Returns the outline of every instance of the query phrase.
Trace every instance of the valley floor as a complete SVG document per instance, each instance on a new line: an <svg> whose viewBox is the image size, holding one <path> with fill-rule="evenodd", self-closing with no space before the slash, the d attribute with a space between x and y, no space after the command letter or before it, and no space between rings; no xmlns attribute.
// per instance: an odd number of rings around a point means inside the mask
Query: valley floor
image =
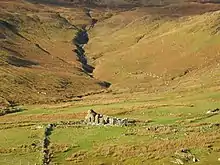
<svg viewBox="0 0 220 165"><path fill-rule="evenodd" d="M180 160L187 164L194 164L193 157L189 158L177 155L182 149L189 150L194 157L199 160L196 164L203 165L218 165L220 156L220 122L219 124L220 113L207 114L207 111L220 107L220 97L219 92L209 90L209 92L197 91L197 94L192 92L167 94L163 96L153 95L149 96L142 93L137 94L135 98L125 99L118 102L112 95L102 96L98 95L96 99L100 104L93 102L94 97L89 96L83 101L55 105L25 106L22 111L15 114L10 114L0 117L1 146L0 151L0 164L42 164L43 155L42 152L42 145L44 138L44 132L48 124L56 124L49 136L49 140L50 164L113 164L153 164L175 164L173 162ZM124 118L133 119L137 121L135 125L122 127L112 126L94 126L84 125L76 122L84 119L87 110L91 108L102 114ZM103 101L102 97L109 97L109 103Z"/></svg>

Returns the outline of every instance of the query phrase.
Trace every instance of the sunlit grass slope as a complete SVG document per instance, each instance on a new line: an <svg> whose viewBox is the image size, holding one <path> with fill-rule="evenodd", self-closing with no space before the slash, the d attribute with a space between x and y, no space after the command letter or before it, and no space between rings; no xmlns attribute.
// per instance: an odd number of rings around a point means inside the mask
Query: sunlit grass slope
<svg viewBox="0 0 220 165"><path fill-rule="evenodd" d="M220 11L208 12L200 15L180 16L160 14L149 14L149 8L137 9L133 11L127 11L114 16L98 24L96 28L91 33L92 38L87 47L89 54L96 65L95 74L97 78L101 77L113 84L112 88L134 91L138 90L143 91L173 90L197 88L215 86L219 86L220 54L220 44L219 21Z"/></svg>

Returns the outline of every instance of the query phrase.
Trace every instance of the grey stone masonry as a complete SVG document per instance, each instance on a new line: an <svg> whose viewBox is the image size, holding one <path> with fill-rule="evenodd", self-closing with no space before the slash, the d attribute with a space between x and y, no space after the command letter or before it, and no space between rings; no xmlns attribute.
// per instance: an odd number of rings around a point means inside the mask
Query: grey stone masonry
<svg viewBox="0 0 220 165"><path fill-rule="evenodd" d="M85 118L85 123L93 125L108 125L123 126L127 126L128 122L128 119L122 119L114 117L112 117L100 114L95 112L94 110L90 109L90 111L89 109Z"/></svg>

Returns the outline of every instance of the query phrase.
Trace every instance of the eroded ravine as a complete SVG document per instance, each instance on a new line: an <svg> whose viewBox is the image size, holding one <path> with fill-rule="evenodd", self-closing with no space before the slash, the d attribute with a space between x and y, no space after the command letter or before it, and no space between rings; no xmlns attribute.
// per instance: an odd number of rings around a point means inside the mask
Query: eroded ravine
<svg viewBox="0 0 220 165"><path fill-rule="evenodd" d="M85 54L84 45L86 45L88 43L89 39L88 34L86 29L79 29L76 36L73 40L73 42L76 47L76 49L74 50L77 56L79 61L82 65L83 70L87 73L92 74L94 69L95 69L94 67L88 64L88 62L87 58Z"/></svg>
<svg viewBox="0 0 220 165"><path fill-rule="evenodd" d="M93 72L95 68L95 67L89 64L88 61L84 47L89 41L89 38L88 31L92 29L98 21L98 20L93 18L90 13L90 10L88 9L86 9L85 13L91 20L91 24L83 26L82 28L75 28L77 29L77 33L75 37L74 37L72 41L76 48L74 49L74 53L75 52L79 62L81 63L83 71L89 75L91 77L93 77ZM107 88L111 86L111 83L104 81L100 82L99 84L102 86Z"/></svg>
<svg viewBox="0 0 220 165"><path fill-rule="evenodd" d="M88 64L88 61L85 53L84 46L89 42L89 38L88 31L92 28L94 27L98 20L92 18L91 14L89 9L86 9L85 13L91 20L91 24L89 25L85 25L81 28L77 28L77 33L75 37L73 39L73 44L75 45L76 49L74 50L77 56L79 61L82 65L82 67L85 72L90 74L91 77L93 72L94 69L96 69L92 66ZM86 27L89 26L89 28Z"/></svg>

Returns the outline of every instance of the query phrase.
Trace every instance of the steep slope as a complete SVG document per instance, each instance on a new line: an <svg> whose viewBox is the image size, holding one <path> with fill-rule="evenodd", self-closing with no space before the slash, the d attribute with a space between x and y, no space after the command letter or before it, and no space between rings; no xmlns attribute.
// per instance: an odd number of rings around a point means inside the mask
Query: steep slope
<svg viewBox="0 0 220 165"><path fill-rule="evenodd" d="M75 45L71 42L83 24L90 24L90 20L86 15L84 9L68 9L60 7L31 4L23 1L0 1L1 10L0 19L0 45L1 49L0 54L0 90L1 104L9 102L28 103L45 103L47 102L72 99L73 97L95 92L100 92L105 88L100 85L100 81L90 77L83 69L74 51Z"/></svg>
<svg viewBox="0 0 220 165"><path fill-rule="evenodd" d="M220 11L208 12L198 15L198 11L191 12L189 9L185 9L185 6L175 6L177 12L173 12L165 8L155 8L153 13L151 8L143 8L124 12L114 16L97 25L95 29L91 32L92 39L86 48L96 64L95 77L101 77L113 83L112 90L142 91L155 92L161 91L190 90L203 87L208 88L212 86L219 86L220 62L220 31L219 33L220 25ZM203 12L210 9L210 4L202 6ZM216 5L215 8L220 6ZM198 5L198 10L200 10Z"/></svg>
<svg viewBox="0 0 220 165"><path fill-rule="evenodd" d="M152 92L157 93L165 91L175 91L190 90L200 88L213 88L219 90L219 56L220 48L219 25L220 5L216 3L199 3L181 0L177 1L168 0L160 1L129 1L125 0L119 1L96 1L32 0L24 1L20 0L12 1L1 0L0 4L2 11L0 15L0 54L0 104L6 104L11 102L24 103L43 103L74 100L76 97L80 98L85 95L103 92L111 84L110 90L116 93L142 91L146 93ZM89 37L87 41L81 45L75 41L84 30ZM88 27L94 20L98 21L93 29ZM88 9L92 12L92 18L88 14Z"/></svg>

